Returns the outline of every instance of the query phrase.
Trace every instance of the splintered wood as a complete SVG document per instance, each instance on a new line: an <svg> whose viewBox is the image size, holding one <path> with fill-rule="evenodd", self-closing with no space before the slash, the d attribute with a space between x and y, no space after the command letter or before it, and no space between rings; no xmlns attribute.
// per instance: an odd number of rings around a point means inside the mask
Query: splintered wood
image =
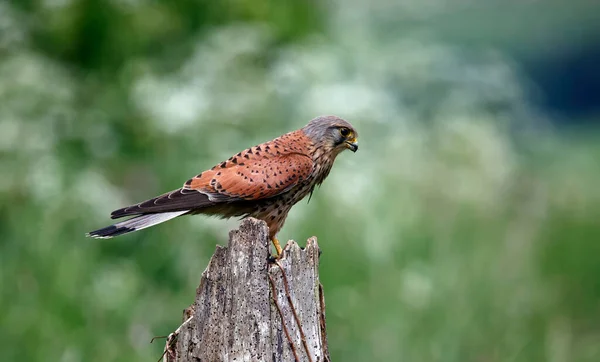
<svg viewBox="0 0 600 362"><path fill-rule="evenodd" d="M282 259L269 261L268 256L269 245L268 230L264 222L250 218L243 221L239 229L231 232L227 248L218 246L202 276L194 304L185 311L182 325L168 337L163 358L164 362L268 361L329 362L325 324L325 305L318 274L319 252L316 238L309 239L305 249L301 249L296 242L290 241L284 249Z"/></svg>

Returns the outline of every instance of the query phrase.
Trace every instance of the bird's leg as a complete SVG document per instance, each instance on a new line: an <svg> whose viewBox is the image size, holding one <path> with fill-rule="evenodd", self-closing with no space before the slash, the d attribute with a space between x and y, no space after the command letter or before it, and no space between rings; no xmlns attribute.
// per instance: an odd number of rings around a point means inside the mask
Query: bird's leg
<svg viewBox="0 0 600 362"><path fill-rule="evenodd" d="M280 258L282 253L282 249L277 238L274 235L271 239L272 242L276 250L277 254L277 258Z"/></svg>

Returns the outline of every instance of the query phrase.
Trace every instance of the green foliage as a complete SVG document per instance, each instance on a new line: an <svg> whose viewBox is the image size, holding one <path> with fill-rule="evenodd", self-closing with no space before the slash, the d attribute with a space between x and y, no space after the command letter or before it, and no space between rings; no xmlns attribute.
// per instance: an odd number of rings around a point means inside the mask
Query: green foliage
<svg viewBox="0 0 600 362"><path fill-rule="evenodd" d="M532 87L506 52L529 41L529 53L545 51L536 41L536 24L522 21L520 39L500 41L492 50L473 47L473 32L488 40L500 38L499 23L481 24L496 13L495 1L463 17L464 32L456 30L457 10L434 4L378 2L318 5L313 1L220 1L63 0L0 2L0 346L3 361L150 361L158 358L163 346L149 344L151 337L167 334L179 325L182 310L192 302L197 284L216 244L224 244L236 222L197 217L183 218L121 238L98 241L84 238L84 232L109 224L109 211L175 188L191 176L246 147L299 127L318 114L337 114L351 121L360 132L360 152L341 154L328 180L312 199L295 207L279 238L300 240L317 234L322 251L321 276L325 288L330 349L334 361L597 361L600 355L600 278L600 202L598 133L555 135L549 126L549 117L532 106ZM571 29L558 2L538 22ZM588 2L578 1L568 13L588 29ZM415 23L427 16L435 18L433 29L456 31L432 37ZM535 13L535 8L523 7L513 15L522 20Z"/></svg>

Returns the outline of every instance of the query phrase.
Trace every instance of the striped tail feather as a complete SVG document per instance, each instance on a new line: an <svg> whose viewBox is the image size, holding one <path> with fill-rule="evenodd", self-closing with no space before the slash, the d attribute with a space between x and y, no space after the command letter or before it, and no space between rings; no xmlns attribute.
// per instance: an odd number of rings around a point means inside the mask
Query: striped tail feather
<svg viewBox="0 0 600 362"><path fill-rule="evenodd" d="M87 233L86 235L95 238L110 238L124 234L147 228L161 223L182 215L188 213L190 210L183 210L183 211L143 214L121 222Z"/></svg>

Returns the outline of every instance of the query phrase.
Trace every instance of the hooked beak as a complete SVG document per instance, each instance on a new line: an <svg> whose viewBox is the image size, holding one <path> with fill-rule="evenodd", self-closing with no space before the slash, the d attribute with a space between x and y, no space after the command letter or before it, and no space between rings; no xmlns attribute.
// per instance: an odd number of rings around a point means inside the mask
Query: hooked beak
<svg viewBox="0 0 600 362"><path fill-rule="evenodd" d="M356 152L358 149L358 143L356 139L352 139L354 140L346 141L345 143L347 148L351 150L352 152Z"/></svg>

